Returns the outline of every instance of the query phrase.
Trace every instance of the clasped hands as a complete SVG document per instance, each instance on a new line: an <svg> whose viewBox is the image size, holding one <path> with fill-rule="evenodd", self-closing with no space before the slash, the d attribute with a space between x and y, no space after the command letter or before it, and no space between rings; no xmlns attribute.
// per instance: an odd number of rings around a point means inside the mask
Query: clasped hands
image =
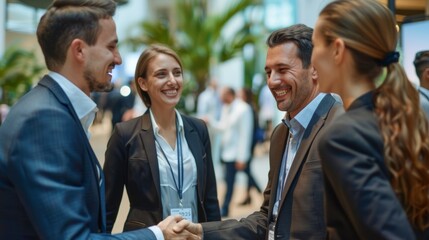
<svg viewBox="0 0 429 240"><path fill-rule="evenodd" d="M176 216L170 216L160 222L157 226L162 230L165 240L201 240L203 232L201 224L191 222L182 218L182 217L178 215Z"/></svg>

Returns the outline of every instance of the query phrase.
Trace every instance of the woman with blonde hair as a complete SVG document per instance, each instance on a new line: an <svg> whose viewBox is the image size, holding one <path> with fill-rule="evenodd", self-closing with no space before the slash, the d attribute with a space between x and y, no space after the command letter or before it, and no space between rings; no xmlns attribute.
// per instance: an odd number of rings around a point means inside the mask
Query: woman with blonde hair
<svg viewBox="0 0 429 240"><path fill-rule="evenodd" d="M398 38L398 31L393 14L384 6L376 1L368 0L344 0L331 2L320 13L313 36L314 46L312 60L319 75L321 91L338 93L343 100L347 112L336 120L325 132L319 146L322 156L322 166L325 178L325 186L326 214L329 239L429 239L429 135L428 124L419 103L419 94L408 79L398 61L399 53L395 51Z"/></svg>

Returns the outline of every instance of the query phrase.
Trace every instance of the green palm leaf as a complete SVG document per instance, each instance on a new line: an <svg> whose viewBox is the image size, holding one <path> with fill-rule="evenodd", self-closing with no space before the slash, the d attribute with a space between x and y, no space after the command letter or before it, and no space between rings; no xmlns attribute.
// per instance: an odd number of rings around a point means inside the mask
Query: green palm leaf
<svg viewBox="0 0 429 240"><path fill-rule="evenodd" d="M175 29L166 25L161 21L152 22L144 21L138 25L142 32L136 37L129 37L126 42L135 48L154 43L162 43L168 45L178 52L183 61L185 72L189 74L188 78L188 86L184 89L199 93L204 89L206 81L208 77L211 63L219 63L230 59L241 53L243 46L249 43L254 43L259 40L258 36L252 36L249 32L249 26L245 25L229 38L222 37L222 31L232 18L243 11L248 7L261 1L253 0L242 0L232 1L223 13L208 15L205 10L206 1L196 0L176 0L176 17L173 21L175 25Z"/></svg>

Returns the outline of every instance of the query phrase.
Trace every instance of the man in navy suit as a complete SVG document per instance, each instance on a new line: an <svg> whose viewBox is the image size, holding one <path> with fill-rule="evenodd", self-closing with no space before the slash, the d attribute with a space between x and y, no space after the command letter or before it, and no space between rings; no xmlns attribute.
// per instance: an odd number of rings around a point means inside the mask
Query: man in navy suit
<svg viewBox="0 0 429 240"><path fill-rule="evenodd" d="M114 0L103 0L73 1L57 0L50 6L38 24L37 35L49 73L41 79L37 86L22 98L11 110L0 130L0 239L147 239L168 238L172 236L173 228L181 217L169 217L159 224L146 229L115 235L105 234L105 221L104 178L103 173L89 142L89 128L97 110L96 105L89 97L91 91L105 91L111 88L111 74L114 67L122 62L117 46L116 26L112 18L116 8ZM186 238L190 233L184 233L181 237Z"/></svg>

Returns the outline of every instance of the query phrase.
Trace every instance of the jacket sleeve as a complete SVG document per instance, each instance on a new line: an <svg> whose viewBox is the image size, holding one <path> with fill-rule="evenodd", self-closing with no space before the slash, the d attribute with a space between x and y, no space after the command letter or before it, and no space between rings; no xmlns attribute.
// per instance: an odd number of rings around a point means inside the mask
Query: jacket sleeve
<svg viewBox="0 0 429 240"><path fill-rule="evenodd" d="M119 128L115 127L111 136L108 142L107 148L105 154L105 160L103 170L105 175L106 197L106 228L108 232L112 231L120 206L123 194L124 187L126 180L127 163L126 150L125 144Z"/></svg>
<svg viewBox="0 0 429 240"><path fill-rule="evenodd" d="M250 239L259 240L264 240L266 237L268 222L268 216L269 206L272 184L272 171L270 170L268 178L268 182L263 194L264 198L262 205L259 211L253 213L246 217L239 220L232 219L220 221L202 223L203 231L204 235L203 240L228 240L232 239L237 240L246 240Z"/></svg>

